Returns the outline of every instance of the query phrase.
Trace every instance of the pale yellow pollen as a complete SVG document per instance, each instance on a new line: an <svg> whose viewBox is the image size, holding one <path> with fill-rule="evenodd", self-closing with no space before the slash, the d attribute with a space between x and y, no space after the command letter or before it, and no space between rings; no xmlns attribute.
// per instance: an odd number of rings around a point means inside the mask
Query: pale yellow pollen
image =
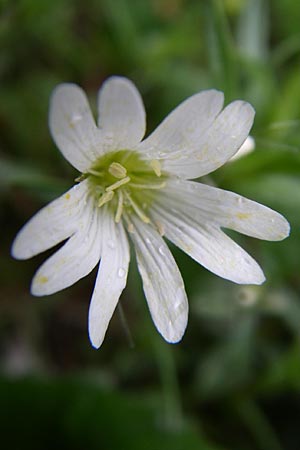
<svg viewBox="0 0 300 450"><path fill-rule="evenodd" d="M114 191L107 191L109 192L105 192L100 198L98 202L98 207L102 207L105 204L112 200L112 199L114 195Z"/></svg>
<svg viewBox="0 0 300 450"><path fill-rule="evenodd" d="M48 277L40 275L39 275L36 280L36 282L40 284L44 284L48 282Z"/></svg>
<svg viewBox="0 0 300 450"><path fill-rule="evenodd" d="M236 216L237 218L243 220L243 219L247 219L252 215L249 213L237 213Z"/></svg>
<svg viewBox="0 0 300 450"><path fill-rule="evenodd" d="M68 201L70 198L70 193L67 193L65 196L65 197Z"/></svg>
<svg viewBox="0 0 300 450"><path fill-rule="evenodd" d="M151 160L150 162L150 166L151 166L155 174L159 177L161 176L161 165L159 161L157 160Z"/></svg>
<svg viewBox="0 0 300 450"><path fill-rule="evenodd" d="M113 191L117 189L121 186L128 183L130 181L130 177L126 177L122 179L111 185L106 188L106 192L108 192Z"/></svg>
<svg viewBox="0 0 300 450"><path fill-rule="evenodd" d="M116 178L121 179L126 177L127 173L127 169L119 163L118 162L115 162L111 163L108 169L108 172L113 176Z"/></svg>

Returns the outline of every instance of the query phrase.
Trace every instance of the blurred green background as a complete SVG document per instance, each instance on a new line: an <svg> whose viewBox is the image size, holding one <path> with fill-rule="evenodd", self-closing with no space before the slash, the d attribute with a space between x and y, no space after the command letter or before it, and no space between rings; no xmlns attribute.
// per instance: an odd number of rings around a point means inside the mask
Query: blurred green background
<svg viewBox="0 0 300 450"><path fill-rule="evenodd" d="M300 8L297 0L0 0L0 165L1 275L0 292L0 436L2 448L52 449L57 448L88 449L185 450L300 450L300 279L299 275L300 227ZM189 95L210 87L224 90L227 102L239 98L250 101L257 111L253 133L257 149L249 155L228 164L213 174L210 181L223 188L235 191L276 209L287 217L292 227L291 238L279 243L262 242L236 234L235 238L260 262L267 276L267 282L259 287L235 285L214 276L176 249L172 249L183 275L190 302L189 325L183 341L175 346L165 343L152 325L134 261L131 265L129 282L121 301L125 316L116 310L101 350L92 350L87 337L87 313L96 271L72 287L51 297L35 298L29 294L30 279L47 254L26 262L15 261L10 256L10 245L17 231L40 207L72 185L76 174L59 153L49 135L47 120L49 96L56 84L65 81L77 82L86 90L94 108L98 86L112 73L132 78L141 91L147 111L149 133L170 110Z"/></svg>

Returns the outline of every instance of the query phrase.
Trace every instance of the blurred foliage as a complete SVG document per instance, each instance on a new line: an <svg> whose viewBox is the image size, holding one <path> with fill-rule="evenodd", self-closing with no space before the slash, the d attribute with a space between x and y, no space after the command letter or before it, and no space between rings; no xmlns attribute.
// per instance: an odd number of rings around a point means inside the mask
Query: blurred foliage
<svg viewBox="0 0 300 450"><path fill-rule="evenodd" d="M300 11L298 0L85 0L0 0L0 167L1 275L0 332L1 378L0 383L2 444L13 449L26 448L123 449L276 450L298 450L300 446L299 428L300 410L300 283L299 275L300 221L300 35L299 31ZM238 97L251 102L257 111L252 134L257 142L255 152L229 163L211 176L209 182L252 198L279 211L287 217L293 227L290 238L280 243L263 242L234 234L235 238L256 257L265 270L267 281L263 286L238 286L212 275L176 249L172 248L183 275L189 296L191 313L186 336L177 346L168 345L157 335L148 313L135 264L131 267L129 285L122 298L124 314L116 312L102 348L97 352L90 347L86 334L86 318L95 272L72 288L44 299L31 298L28 287L33 273L45 255L28 262L13 261L9 254L10 244L19 227L44 204L72 185L76 174L61 156L51 140L47 125L47 113L50 94L55 85L64 81L78 82L87 92L94 107L97 89L105 78L114 73L132 78L143 95L148 115L149 133L169 111L188 95L210 87L224 90L227 102Z"/></svg>

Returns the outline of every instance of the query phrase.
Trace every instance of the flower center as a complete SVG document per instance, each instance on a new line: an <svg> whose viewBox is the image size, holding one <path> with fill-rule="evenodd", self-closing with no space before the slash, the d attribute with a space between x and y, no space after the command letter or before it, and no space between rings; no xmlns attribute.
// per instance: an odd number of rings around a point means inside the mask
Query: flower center
<svg viewBox="0 0 300 450"><path fill-rule="evenodd" d="M125 150L113 152L100 158L79 180L84 178L88 178L90 182L91 190L96 197L98 202L98 208L108 203L112 210L116 223L120 222L124 209L128 215L133 213L137 214L141 220L146 223L151 222L147 212L157 193L161 189L165 187L167 177L161 173L161 169L159 161L155 160L149 161L143 161L136 152Z"/></svg>

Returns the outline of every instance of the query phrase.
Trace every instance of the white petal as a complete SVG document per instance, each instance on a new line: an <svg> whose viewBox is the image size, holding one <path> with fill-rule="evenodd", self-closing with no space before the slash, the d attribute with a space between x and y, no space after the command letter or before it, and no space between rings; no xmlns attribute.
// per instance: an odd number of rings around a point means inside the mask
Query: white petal
<svg viewBox="0 0 300 450"><path fill-rule="evenodd" d="M161 223L165 231L165 236L177 246L206 268L219 276L240 284L261 284L265 279L264 275L261 269L254 259L249 255L214 224L201 222L196 218L189 217L185 211L176 211L169 212L167 204L162 207L156 204L153 208L152 215L153 219Z"/></svg>
<svg viewBox="0 0 300 450"><path fill-rule="evenodd" d="M93 118L87 98L84 92L81 88L74 84L65 83L58 86L54 90L51 98L49 116L49 125L52 136L56 144L67 160L77 169L82 172L86 172L93 162L104 153L103 140L101 132L97 127Z"/></svg>
<svg viewBox="0 0 300 450"><path fill-rule="evenodd" d="M182 160L181 155L187 155L199 148L199 144L203 132L209 128L223 107L224 97L223 93L215 90L207 90L194 95L190 97L183 102L169 114L150 136L143 141L137 148L144 154L144 157L151 159L171 159L176 158L177 161Z"/></svg>
<svg viewBox="0 0 300 450"><path fill-rule="evenodd" d="M78 226L78 220L80 217L86 200L87 188L87 184L85 181L75 186L60 197L49 204L42 209L29 220L18 233L12 245L12 255L17 259L27 259L52 247L71 236L76 230Z"/></svg>
<svg viewBox="0 0 300 450"><path fill-rule="evenodd" d="M174 259L165 242L157 232L151 225L143 223L138 219L133 214L131 218L134 231L130 236L134 243L137 259L138 268L143 281L143 287L152 318L158 330L167 341L173 343L178 342L182 337L186 328L188 316L188 305L183 282L181 275Z"/></svg>
<svg viewBox="0 0 300 450"><path fill-rule="evenodd" d="M160 127L145 141L141 149L152 159L160 159L163 171L185 178L196 178L207 174L215 170L222 165L236 153L246 139L253 123L255 112L251 105L242 101L235 101L226 107L220 114L216 116L219 111L221 103L208 110L208 119L203 117L205 110L200 113L192 109L189 115L189 108L179 109L177 120L172 121L168 126L163 127L159 134ZM147 151L147 145L151 148L150 138L155 142L155 150L160 149L160 152ZM212 110L215 115L210 115ZM154 139L157 132L158 138Z"/></svg>
<svg viewBox="0 0 300 450"><path fill-rule="evenodd" d="M283 216L275 211L254 201L248 199L232 192L195 182L183 180L169 180L166 188L160 192L160 197L162 201L167 203L169 207L182 209L184 214L188 214L192 217L197 217L197 220L204 224L209 223L213 223L220 227L225 227L256 238L273 241L277 241L286 238L289 234L290 229L289 224Z"/></svg>
<svg viewBox="0 0 300 450"><path fill-rule="evenodd" d="M255 141L253 137L252 136L248 136L247 138L239 149L230 159L230 161L232 161L240 158L252 152L255 148Z"/></svg>
<svg viewBox="0 0 300 450"><path fill-rule="evenodd" d="M78 231L55 253L41 266L35 275L32 282L31 291L33 295L40 296L52 294L65 288L72 285L80 279L90 273L99 261L100 257L101 243L101 210L95 206L94 198L91 198L86 206L85 211L81 218Z"/></svg>
<svg viewBox="0 0 300 450"><path fill-rule="evenodd" d="M145 112L142 99L134 84L129 80L125 78L116 76L108 79L102 86L99 91L98 100L98 109L99 117L98 124L106 137L107 140L111 139L111 148L115 150L120 149L129 149L138 144L144 136L145 130Z"/></svg>
<svg viewBox="0 0 300 450"><path fill-rule="evenodd" d="M120 296L126 284L130 256L129 249L128 240L125 232L122 223L116 224L111 214L103 213L102 230L102 256L95 286L89 309L89 336L92 344L95 348L99 348L102 343L110 320L117 304Z"/></svg>

